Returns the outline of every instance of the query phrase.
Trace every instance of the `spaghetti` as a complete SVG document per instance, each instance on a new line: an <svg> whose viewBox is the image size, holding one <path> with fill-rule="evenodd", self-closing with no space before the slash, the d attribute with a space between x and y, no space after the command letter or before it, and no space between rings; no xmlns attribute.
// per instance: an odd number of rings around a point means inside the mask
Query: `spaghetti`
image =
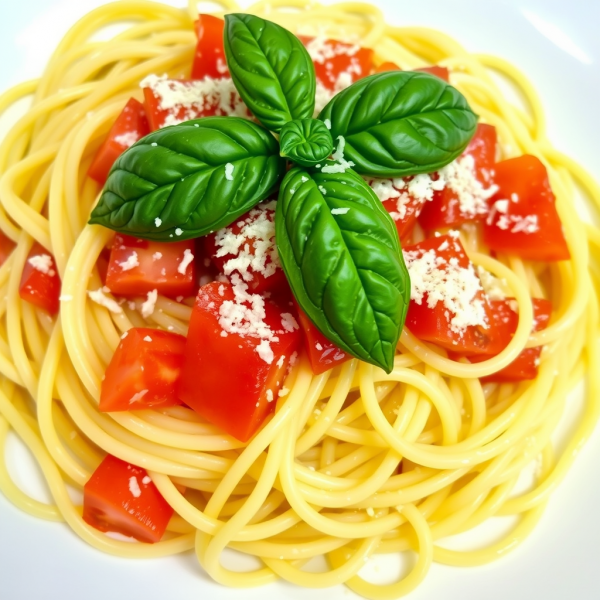
<svg viewBox="0 0 600 600"><path fill-rule="evenodd" d="M526 152L538 156L548 168L572 260L544 265L508 256L487 256L474 229L462 228L461 237L472 261L505 281L519 306L519 326L510 344L499 355L477 364L454 361L404 330L391 374L355 360L315 377L304 357L285 382L290 393L278 400L276 414L247 445L227 436L185 407L105 414L97 410L102 377L122 334L134 326L159 327L186 335L191 307L159 295L154 313L143 319L140 299L117 314L90 300L86 291L102 288L96 263L112 232L86 223L99 189L86 175L95 152L129 96L140 96L139 82L153 72L185 77L194 51L194 3L187 12L141 0L128 0L99 8L82 19L62 40L41 79L19 85L0 96L0 111L31 95L31 108L11 129L0 147L0 228L17 246L0 270L0 443L12 429L31 450L51 491L52 505L28 497L12 482L3 460L0 464L0 489L16 506L39 518L65 521L81 539L105 552L128 557L154 557L194 550L202 567L220 584L239 587L262 585L280 578L310 588L343 583L367 598L395 598L410 592L423 580L432 562L463 566L487 563L524 539L538 521L551 492L560 482L598 420L600 391L598 365L598 290L600 271L600 230L582 222L572 209L577 185L597 208L600 204L600 189L583 169L548 144L540 101L523 76L499 58L471 55L446 35L425 29L388 26L376 8L356 3L327 7L303 0L258 2L248 10L304 34L326 31L329 37L355 40L374 49L378 62L393 61L406 70L434 63L449 67L452 80L483 120L497 127L504 158ZM81 489L106 452L146 469L162 495L175 510L164 539L156 544L133 544L109 537L86 524L68 494L68 485ZM19 299L20 278L33 240L52 250L62 282L60 317L55 319ZM519 515L515 529L504 539L478 551L460 552L444 548L437 542L500 515ZM395 584L380 586L368 582L357 573L372 554L412 552L418 556L411 573ZM550 438L563 414L566 397L585 375L587 379L585 413L562 454L556 458ZM525 347L545 346L536 380L515 384L482 384L479 379L508 365ZM226 547L261 558L261 569L236 573L223 567L219 558ZM533 319L530 297L550 298L555 312L548 328L530 335ZM492 73L501 73L526 96L526 110L506 103ZM541 464L530 492L511 494L522 471L537 458ZM91 41L93 33L125 19L134 23L108 42ZM328 558L328 570L316 573L302 567L318 555ZM221 2L225 11L237 10L234 2Z"/></svg>

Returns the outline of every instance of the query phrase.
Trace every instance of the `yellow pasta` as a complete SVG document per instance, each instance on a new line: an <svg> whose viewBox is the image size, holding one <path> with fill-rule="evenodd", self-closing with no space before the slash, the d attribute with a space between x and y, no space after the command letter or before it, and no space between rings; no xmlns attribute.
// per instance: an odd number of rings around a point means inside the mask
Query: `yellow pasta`
<svg viewBox="0 0 600 600"><path fill-rule="evenodd" d="M101 379L122 334L134 325L169 328L185 335L190 308L160 297L156 312L145 321L135 309L115 314L89 300L87 292L102 286L95 264L111 232L85 223L100 190L85 174L93 155L129 96L141 98L139 82L150 73L188 74L194 49L195 3L186 11L141 0L126 0L100 7L83 18L63 39L40 79L16 86L0 97L0 112L30 95L32 106L14 125L0 145L0 229L18 245L0 270L0 490L15 505L38 518L65 521L79 537L102 551L119 556L154 557L194 550L201 566L216 581L235 588L262 585L280 578L301 586L324 587L342 583L368 599L398 598L419 586L433 561L460 567L488 563L519 544L534 528L552 491L559 484L599 418L598 297L600 279L600 230L581 221L573 209L576 189L582 190L594 212L600 205L600 188L580 166L553 148L546 137L543 109L532 87L518 71L498 58L471 54L445 34L423 28L389 27L376 7L352 2L327 7L308 0L270 0L258 2L248 10L302 33L327 32L328 37L354 40L375 50L377 63L390 60L407 69L435 63L449 67L452 80L483 120L497 126L504 157L530 152L548 167L572 260L539 267L512 257L490 258L466 229L460 234L472 260L505 281L519 304L519 327L509 346L496 357L475 365L453 361L404 330L391 374L355 360L315 377L304 357L285 382L291 393L279 399L274 417L247 445L235 440L184 407L109 414L97 412ZM130 543L109 537L86 524L67 493L67 484L81 489L106 452L147 469L158 490L176 511L164 539L156 544ZM27 254L34 240L53 252L62 281L62 308L56 320L20 300L18 289ZM4 441L12 429L33 453L52 494L52 505L30 498L13 483L5 466ZM442 540L500 514L520 516L514 531L480 551L461 552L443 548ZM377 586L358 575L366 559L377 553L418 553L411 573L394 584ZM478 379L507 365L526 347L545 345L537 379L517 384L481 384ZM585 411L562 454L555 456L550 438L563 414L566 398L585 375ZM533 320L530 296L551 298L555 311L549 328L529 336ZM233 572L219 562L225 547L258 557L262 567L250 572ZM526 105L518 108L506 102L497 84L498 73L524 94ZM533 488L519 496L511 493L522 470L539 460ZM131 25L108 41L92 41L93 33L123 19ZM328 570L317 573L302 570L317 555L327 558ZM238 10L234 1L220 1L224 12Z"/></svg>

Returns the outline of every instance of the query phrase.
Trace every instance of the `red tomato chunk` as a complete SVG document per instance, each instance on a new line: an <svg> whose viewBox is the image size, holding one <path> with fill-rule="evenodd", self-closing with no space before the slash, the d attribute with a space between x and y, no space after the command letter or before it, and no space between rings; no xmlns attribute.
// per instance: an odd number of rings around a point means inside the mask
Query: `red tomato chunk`
<svg viewBox="0 0 600 600"><path fill-rule="evenodd" d="M404 254L411 278L412 289L410 302L406 320L406 327L419 339L436 344L451 351L472 354L488 354L492 351L491 324L491 309L486 295L481 287L481 283L460 241L449 234L437 237L430 238L422 242L405 248Z"/></svg>
<svg viewBox="0 0 600 600"><path fill-rule="evenodd" d="M449 73L448 68L436 65L431 66L419 68L414 71L426 72L430 74L434 75L442 79L447 82L449 82ZM377 66L376 72L378 73L401 70L399 66L392 62L384 62L378 68Z"/></svg>
<svg viewBox="0 0 600 600"><path fill-rule="evenodd" d="M213 282L200 288L192 313L185 351L185 359L179 387L179 397L201 416L241 441L247 441L257 430L274 407L284 381L291 357L298 349L301 340L298 326L292 315L275 304L256 295L248 296L238 278L235 287L228 283Z"/></svg>
<svg viewBox="0 0 600 600"><path fill-rule="evenodd" d="M159 294L174 298L181 296L187 297L194 295L197 289L196 265L194 258L195 245L193 240L177 242L158 242L140 239L121 234L117 234L112 245L106 279L106 284L113 294L125 296L141 296L156 289Z"/></svg>
<svg viewBox="0 0 600 600"><path fill-rule="evenodd" d="M304 312L296 305L296 309L299 319L299 323L301 327L312 371L316 376L353 358L338 347L320 332Z"/></svg>
<svg viewBox="0 0 600 600"><path fill-rule="evenodd" d="M117 158L128 148L144 136L150 133L150 130L143 105L132 97L117 118L110 130L107 138L98 151L88 171L89 177L104 185L110 170Z"/></svg>
<svg viewBox="0 0 600 600"><path fill-rule="evenodd" d="M492 199L490 214L484 226L484 241L493 251L516 255L526 260L547 261L569 260L570 255L563 232L561 222L555 206L555 197L551 189L546 168L536 156L524 155L497 163L495 179L499 189Z"/></svg>
<svg viewBox="0 0 600 600"><path fill-rule="evenodd" d="M492 353L496 355L507 346L516 331L518 323L518 315L513 304L515 299L491 300L493 328L493 344ZM524 349L515 360L498 372L482 378L483 382L514 382L533 379L537 376L539 359L542 351L542 347ZM549 322L552 310L552 303L545 299L535 298L532 300L534 317L532 332L540 331L546 328ZM476 363L491 358L487 356L473 356L468 358L471 362Z"/></svg>
<svg viewBox="0 0 600 600"><path fill-rule="evenodd" d="M150 328L131 328L124 334L108 366L102 383L99 410L103 412L124 411L171 406L181 404L176 393L176 385L180 375L184 359L185 337L178 334Z"/></svg>
<svg viewBox="0 0 600 600"><path fill-rule="evenodd" d="M494 173L497 139L496 127L485 124L479 124L475 134L461 157L440 171L440 176L446 180L442 190L434 190L432 200L426 203L419 217L419 222L424 229L429 230L458 226L464 223L485 219L489 211L488 200L497 190L494 180Z"/></svg>
<svg viewBox="0 0 600 600"><path fill-rule="evenodd" d="M330 39L314 38L303 36L299 36L311 56L315 68L316 80L326 88L332 91L338 91L347 87L356 81L371 74L374 70L373 61L373 50L356 45Z"/></svg>
<svg viewBox="0 0 600 600"><path fill-rule="evenodd" d="M52 315L58 312L60 304L59 300L61 283L53 256L36 241L30 251L24 266L19 289L21 299L45 310Z"/></svg>
<svg viewBox="0 0 600 600"><path fill-rule="evenodd" d="M210 14L200 14L194 25L196 34L198 40L192 68L192 79L202 79L205 77L216 79L230 76L225 57L223 39L225 21Z"/></svg>
<svg viewBox="0 0 600 600"><path fill-rule="evenodd" d="M228 226L206 237L205 242L206 252L217 269L228 277L235 273L242 278L252 293L260 293L277 290L282 288L289 289L286 277L280 263L275 242L275 202L267 202L257 206Z"/></svg>
<svg viewBox="0 0 600 600"><path fill-rule="evenodd" d="M104 532L117 532L134 538L141 542L155 543L161 540L174 510L160 494L148 475L146 470L123 461L111 455L107 455L84 486L83 517L84 521L94 528Z"/></svg>

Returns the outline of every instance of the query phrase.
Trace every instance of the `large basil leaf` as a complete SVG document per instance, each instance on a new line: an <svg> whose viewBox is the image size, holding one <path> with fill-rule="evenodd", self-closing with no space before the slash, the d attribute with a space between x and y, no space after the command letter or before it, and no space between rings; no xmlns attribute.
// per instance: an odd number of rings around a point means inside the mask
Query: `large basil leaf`
<svg viewBox="0 0 600 600"><path fill-rule="evenodd" d="M342 135L345 139L345 158L355 164L355 170L359 173L381 177L396 177L435 171L452 161L463 152L476 129L477 118L460 92L439 78L424 72L395 71L373 75L358 81L335 96L320 113L319 120L330 120L332 137L336 139Z"/></svg>
<svg viewBox="0 0 600 600"><path fill-rule="evenodd" d="M224 46L228 65L233 81L240 95L253 114L270 130L278 133L286 122L297 119L313 117L315 103L316 81L313 63L308 53L300 41L290 32L276 24L249 14L230 14L225 16Z"/></svg>
<svg viewBox="0 0 600 600"><path fill-rule="evenodd" d="M383 368L388 372L392 369L396 346L403 326L410 297L410 280L400 249L397 231L391 218L370 188L352 169L342 173L324 173L319 170L307 171L297 167L289 171L282 182L276 212L276 237L280 259L295 296L301 307L324 335L352 355Z"/></svg>
<svg viewBox="0 0 600 600"><path fill-rule="evenodd" d="M233 117L206 117L156 131L138 141L119 157L111 170L102 195L90 218L90 223L99 224L122 233L153 240L174 241L198 237L226 226L274 191L285 171L285 161L280 157L277 141L267 130L247 120Z"/></svg>
<svg viewBox="0 0 600 600"><path fill-rule="evenodd" d="M280 137L281 155L302 166L311 167L325 161L331 154L333 150L333 142L329 130L322 121L313 118L289 121L281 130Z"/></svg>

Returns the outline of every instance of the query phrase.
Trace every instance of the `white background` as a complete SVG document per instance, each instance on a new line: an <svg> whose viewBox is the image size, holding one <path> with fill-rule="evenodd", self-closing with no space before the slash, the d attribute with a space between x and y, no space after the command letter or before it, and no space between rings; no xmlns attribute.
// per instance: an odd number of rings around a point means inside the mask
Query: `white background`
<svg viewBox="0 0 600 600"><path fill-rule="evenodd" d="M518 65L539 90L547 110L549 135L554 145L585 165L600 180L600 34L600 2L593 0L371 0L383 8L390 23L401 25L422 25L440 29L462 41L470 50L499 55ZM326 590L305 590L282 584L259 589L231 590L215 585L201 572L192 554L153 561L126 560L105 556L80 541L62 524L41 522L20 512L0 496L0 599L5 600L29 600L51 598L98 600L145 599L195 600L199 598L238 600L289 598L300 600L339 600L357 597L343 587ZM519 549L492 565L465 570L434 566L424 584L410 596L411 600L527 600L531 598L591 600L600 598L600 434L598 430L553 498L537 530ZM104 3L100 0L0 0L0 90L39 73L49 54L69 26L90 9Z"/></svg>

